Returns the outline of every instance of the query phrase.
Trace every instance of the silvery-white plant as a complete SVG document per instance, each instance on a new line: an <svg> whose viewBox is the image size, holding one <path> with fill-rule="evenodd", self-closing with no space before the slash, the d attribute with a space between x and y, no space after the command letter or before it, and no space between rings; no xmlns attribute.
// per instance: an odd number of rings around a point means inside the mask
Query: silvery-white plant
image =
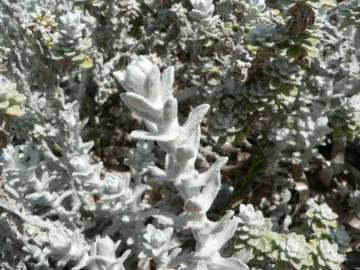
<svg viewBox="0 0 360 270"><path fill-rule="evenodd" d="M0 147L13 139L12 144L3 148L0 168L4 179L0 179L0 231L4 232L0 240L0 269L40 269L67 268L111 269L133 269L137 266L139 253L144 253L140 260L145 269L154 263L162 268L213 269L238 267L240 258L258 269L272 269L274 264L260 261L265 258L298 268L298 259L304 257L303 237L285 234L301 217L296 198L308 192L307 178L316 174L320 166L332 171L334 162L323 155L331 145L336 151L338 140L352 145L339 153L348 156L328 179L336 191L344 184L335 179L346 168L344 181L354 188L347 206L345 191L342 203L351 210L358 205L358 186L351 181L358 178L351 159L357 147L358 128L359 48L359 1L315 1L211 0L177 1L131 0L113 1L91 0L1 0L0 5L0 105L0 120ZM125 95L133 110L145 120L149 133L135 133L136 137L154 140L168 152L164 170L156 167L162 152L152 151L156 144L140 142L135 149L127 150L133 142L126 134L135 125L124 108L118 107L115 80L111 74L137 54L148 55L154 65L162 67L172 64L181 75L174 82L177 98L177 103L171 94L162 97L157 90L145 94L136 87ZM234 186L233 199L256 184L271 186L260 206L269 215L265 218L255 207L241 206L238 216L225 215L222 222L214 222L213 214L221 213L231 193L217 193L220 184L217 175L224 160L215 163L208 173L201 174L193 170L198 148L201 153L201 170L209 167L224 149L231 149L231 157L249 156L241 170L250 186ZM312 251L315 269L338 269L351 241L328 206L310 206L301 223L309 229L305 240L314 239ZM175 103L185 107L201 103L204 95L212 100L213 117L204 121L204 133L199 146L198 125L207 108L203 106L196 108L186 125L178 124ZM236 258L226 258L227 266L217 253L231 255L234 237L243 248ZM73 252L70 230L77 232L82 257ZM151 71L139 61L147 85L157 85L156 80L149 80ZM50 239L58 233L68 249L57 248ZM233 163L224 169L228 174L226 186L234 184ZM319 239L338 244L337 255L335 246L323 245L326 254L320 254ZM118 173L124 154L129 153L125 163L130 172ZM141 84L142 75L134 70L125 74L136 73L133 85ZM109 156L119 167L104 167L99 158L108 166ZM288 95L283 89L293 84L297 90ZM138 96L152 101L143 112L144 102ZM103 144L109 145L117 155L109 154ZM130 247L132 253L116 256ZM96 140L96 144L84 141L83 137ZM44 221L34 223L32 214ZM104 133L110 133L111 141L102 137ZM167 250L156 247L163 242ZM150 253L151 245L159 252ZM216 146L217 139L225 145ZM14 201L8 207L3 202ZM268 166L258 168L264 161ZM305 189L297 189L300 182ZM271 232L270 216L274 226ZM194 124L189 120L197 118Z"/></svg>
<svg viewBox="0 0 360 270"><path fill-rule="evenodd" d="M23 104L26 99L26 96L18 92L16 88L16 84L12 82L4 76L0 75L0 117L1 119L6 118L16 118L24 114L23 108Z"/></svg>
<svg viewBox="0 0 360 270"><path fill-rule="evenodd" d="M2 267L10 269L15 266L21 269L25 269L25 265L23 260L26 253L21 250L23 246L23 242L21 230L19 230L19 223L12 213L3 212L4 208L8 206L3 204L3 197L0 201L1 214L0 215L0 229L2 233L0 237L0 243L7 243L0 246L0 252L1 256L8 256L7 260L2 262ZM14 210L9 204L9 209Z"/></svg>
<svg viewBox="0 0 360 270"><path fill-rule="evenodd" d="M58 264L63 267L65 266L67 262L71 260L78 261L83 257L86 251L85 248L86 244L84 239L79 230L76 230L72 232L68 230L61 228L55 228L50 231L48 236L49 242L48 246L43 250L49 256L57 260Z"/></svg>
<svg viewBox="0 0 360 270"><path fill-rule="evenodd" d="M214 10L215 8L212 0L191 0L191 3L193 8L190 12L190 15L202 25L207 28L211 28L215 25L219 18L217 15L213 16Z"/></svg>
<svg viewBox="0 0 360 270"><path fill-rule="evenodd" d="M5 148L1 157L2 172L7 179L5 189L8 194L29 211L34 212L41 210L41 216L45 219L50 216L56 216L70 228L77 230L77 227L83 227L88 230L99 224L111 222L106 231L111 235L120 230L123 234L123 240L128 245L141 245L141 235L147 215L144 211L147 207L142 202L142 196L147 186L140 184L133 189L130 183L130 174L105 171L102 163L93 162L88 154L94 143L84 142L81 137L81 133L87 121L79 121L78 107L76 103L64 104L64 108L53 111L54 107L49 110L51 114L62 125L43 127L36 124L32 134L34 138L40 145L28 143L14 147L10 145ZM74 245L80 243L78 237L83 237L78 233L75 238L68 233L68 228L58 225L59 229L50 230L49 241L45 237L44 241L49 243L46 252L47 256L38 256L41 251L40 246L28 244L25 249L30 258L36 258L38 268L48 264L48 258L52 258L58 261L59 267L75 260L81 262L81 267L95 265L93 269L106 269L107 265L120 268L128 253L124 253L124 257L118 258L110 258L112 253L107 256L104 251L92 251L88 257L87 253L76 256L65 252L71 252L71 248L61 249L53 239L63 239L64 245L71 246L71 239L75 239ZM93 217L93 221L86 218L82 221L80 209ZM49 103L45 101L44 107L49 107ZM53 153L60 150L60 156ZM134 252L140 252L135 247ZM103 242L109 242L106 238ZM80 248L74 248L75 252ZM41 122L41 118L36 120Z"/></svg>
<svg viewBox="0 0 360 270"><path fill-rule="evenodd" d="M327 229L328 227L333 228L337 227L337 221L338 215L335 213L333 211L326 203L318 204L315 202L311 202L308 210L305 215L308 219L309 217L309 222L310 224L314 229L319 227L319 224Z"/></svg>
<svg viewBox="0 0 360 270"><path fill-rule="evenodd" d="M71 104L66 104L65 109L60 111L59 119L65 128L64 130L60 130L63 136L67 136L66 143L59 142L64 153L63 157L59 159L55 157L56 166L61 166L66 169L70 182L70 186L76 190L72 195L73 205L73 209L79 207L91 213L96 221L101 223L105 217L110 220L111 224L106 231L109 235L121 230L124 234L124 242L130 245L140 242L135 239L141 238L141 232L143 228L142 221L146 220L147 216L144 212L148 207L146 203L142 203L142 196L148 186L142 184L137 184L133 189L130 183L130 175L126 173L109 172L104 170L104 165L100 162L92 162L89 152L93 145L93 141L85 142L81 137L81 133L87 121L79 121L78 105L76 102ZM97 223L90 222L89 226L95 226Z"/></svg>
<svg viewBox="0 0 360 270"><path fill-rule="evenodd" d="M144 174L148 171L150 166L153 166L155 161L155 157L153 153L153 149L154 145L153 142L149 141L141 141L137 143L136 148L132 149L130 149L129 157L124 160L124 164L130 167L131 171L131 172L137 183L140 183L141 177Z"/></svg>
<svg viewBox="0 0 360 270"><path fill-rule="evenodd" d="M275 143L277 147L273 150L273 154L278 156L279 159L285 162L295 162L304 170L310 170L309 162L312 160L318 160L323 161L324 159L317 147L324 144L324 140L333 130L330 126L330 121L328 115L328 108L329 102L325 105L316 98L310 98L311 94L306 90L302 89L297 98L297 104L298 108L291 114L286 116L285 126L282 123L282 127L276 127L272 129L269 135L269 139ZM278 168L275 165L273 169L269 168L272 172Z"/></svg>
<svg viewBox="0 0 360 270"><path fill-rule="evenodd" d="M332 123L334 126L336 137L346 137L350 139L356 138L359 134L360 116L360 95L357 94L350 97L346 97L341 100L341 103L337 109L333 111L331 115Z"/></svg>
<svg viewBox="0 0 360 270"><path fill-rule="evenodd" d="M245 16L247 22L252 22L252 21L256 22L256 20L258 20L262 13L265 12L266 8L266 2L263 0L252 0L247 2L248 5L246 15L245 13L246 18Z"/></svg>
<svg viewBox="0 0 360 270"><path fill-rule="evenodd" d="M338 245L336 244L332 244L327 240L320 240L320 241L315 252L319 255L317 256L316 257L316 264L318 268L319 269L341 270L340 264L346 259L343 255L338 253Z"/></svg>
<svg viewBox="0 0 360 270"><path fill-rule="evenodd" d="M246 265L234 257L230 258L222 258L219 251L222 247L234 234L238 221L232 218L233 214L230 210L223 218L216 222L211 221L207 218L206 214L213 202L220 188L220 179L219 170L225 164L227 159L223 158L214 163L208 171L200 174L195 169L194 165L199 146L201 121L208 109L208 105L200 105L191 112L185 124L181 125L178 120L177 102L172 93L172 87L174 79L174 71L172 67L166 69L161 76L159 68L142 55L134 59L124 71L118 71L113 74L127 92L121 95L124 102L133 112L142 117L149 131L132 131L133 138L156 141L167 153L166 162L166 176L164 180L172 182L175 186L184 200L184 211L187 227L191 230L196 243L195 251L186 258L188 269L220 269L224 268L231 269L247 269ZM173 226L182 225L175 222Z"/></svg>
<svg viewBox="0 0 360 270"><path fill-rule="evenodd" d="M349 251L350 241L351 243L351 238L344 228L345 227L337 227L337 228L331 231L330 234L331 239L334 243L338 244L339 248L342 252L346 252Z"/></svg>
<svg viewBox="0 0 360 270"><path fill-rule="evenodd" d="M116 254L121 242L119 241L115 243L113 241L108 235L104 237L96 237L96 241L91 244L90 249L87 254L83 255L83 256L77 266L72 269L77 270L81 269L85 267L92 270L125 270L124 262L128 257L131 251L127 250L118 258Z"/></svg>
<svg viewBox="0 0 360 270"><path fill-rule="evenodd" d="M271 219L264 217L261 211L255 210L254 206L249 204L247 205L241 204L239 208L239 212L236 217L239 221L237 229L234 243L234 247L238 252L245 261L248 262L258 257L273 251L275 249L273 243L272 224Z"/></svg>
<svg viewBox="0 0 360 270"><path fill-rule="evenodd" d="M310 253L310 249L309 245L306 241L305 237L302 235L298 235L294 233L290 233L284 241L280 241L279 246L280 244L280 259L284 261L290 261L293 266L297 269L300 269L312 266L313 262Z"/></svg>
<svg viewBox="0 0 360 270"><path fill-rule="evenodd" d="M85 38L83 37L86 24L81 21L81 13L69 11L63 15L59 19L59 31L54 33L53 40L52 57L56 60L63 59L67 58L80 65L81 67L88 68L92 66L92 62L86 52L91 46L91 40L87 35ZM86 33L88 35L90 34Z"/></svg>
<svg viewBox="0 0 360 270"><path fill-rule="evenodd" d="M295 269L315 269L314 266L321 268L329 264L335 269L339 269L344 255L348 250L350 239L346 232L336 225L332 226L333 230L329 227L325 229L320 226L310 222L308 227L301 230L308 231L303 234L299 234L294 232L287 233L275 232L272 227L272 223L270 219L264 217L261 211L256 211L252 205L245 205L241 204L238 217L240 219L234 245L235 249L239 250L236 254L252 264L258 260L265 262L268 260L275 263L275 267L282 268L289 264ZM322 211L321 220L325 216L332 219L335 215L326 204L322 204ZM319 254L320 246L325 246L327 250L321 255ZM334 260L326 259L331 251L334 255ZM306 214L307 221L312 221L314 217L310 217ZM311 206L308 211L313 211ZM323 263L327 260L326 264Z"/></svg>
<svg viewBox="0 0 360 270"><path fill-rule="evenodd" d="M171 227L165 228L164 230L156 229L152 224L148 224L145 232L143 235L144 242L143 243L143 249L139 255L140 258L153 258L156 264L158 270L165 270L170 268L173 261L176 257L181 251L181 248L178 248L179 243L171 239L173 232L173 228Z"/></svg>
<svg viewBox="0 0 360 270"><path fill-rule="evenodd" d="M270 220L265 218L264 217L261 211L254 209L253 205L249 204L250 205L245 205L241 204L239 208L239 212L237 218L239 222L237 230L238 232L238 237L242 240L249 242L249 239L253 238L257 238L264 235L267 231L271 229L272 225Z"/></svg>
<svg viewBox="0 0 360 270"><path fill-rule="evenodd" d="M26 223L24 226L26 232L33 236L36 241L34 235L38 235L39 240L34 243L26 242L23 248L36 263L35 269L42 269L45 267L49 267L48 258L56 259L58 269L63 269L67 264L71 262L73 270L78 270L85 267L94 270L102 270L109 269L114 270L125 269L124 262L129 255L130 250L125 250L119 258L117 252L120 245L120 241L114 242L109 236L101 237L97 236L95 241L90 242L86 241L84 235L77 229L72 231L60 224L48 221L43 221L39 220L35 217L28 216L23 218Z"/></svg>

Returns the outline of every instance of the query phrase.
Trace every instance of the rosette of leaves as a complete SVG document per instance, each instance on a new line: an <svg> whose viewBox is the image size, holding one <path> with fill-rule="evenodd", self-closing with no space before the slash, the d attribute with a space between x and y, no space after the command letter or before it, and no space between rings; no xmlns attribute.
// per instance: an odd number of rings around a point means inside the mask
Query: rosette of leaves
<svg viewBox="0 0 360 270"><path fill-rule="evenodd" d="M343 255L338 252L338 245L336 244L331 244L328 240L324 239L319 240L321 241L313 240L310 241L310 246L314 255L313 258L314 264L316 267L316 269L325 270L340 270L341 268L341 263L345 260L345 256Z"/></svg>
<svg viewBox="0 0 360 270"><path fill-rule="evenodd" d="M179 244L171 239L173 232L173 228L171 227L165 228L164 230L156 229L152 224L148 224L145 231L143 235L144 242L143 243L143 248L139 256L141 258L151 258L155 261L156 265L156 269L163 270L169 269L169 265L172 260L178 255L182 248L176 248Z"/></svg>
<svg viewBox="0 0 360 270"><path fill-rule="evenodd" d="M248 1L245 1L249 3L243 4L247 7L244 15L245 19L245 23L246 23L248 27L252 27L253 24L261 17L262 13L264 13L266 9L266 5L265 0L252 0Z"/></svg>
<svg viewBox="0 0 360 270"><path fill-rule="evenodd" d="M58 266L64 266L70 261L79 261L83 257L86 252L86 243L83 236L78 229L72 232L66 229L60 228L54 228L49 231L48 237L49 241L47 247L42 251L47 254L54 259L58 261Z"/></svg>
<svg viewBox="0 0 360 270"><path fill-rule="evenodd" d="M321 33L319 29L319 26L315 24L315 25L311 27L306 29L302 32L296 35L290 35L287 41L288 45L287 46L286 53L289 58L297 59L301 59L305 57L312 58L318 57L319 53L318 45L322 37Z"/></svg>
<svg viewBox="0 0 360 270"><path fill-rule="evenodd" d="M286 14L288 18L287 22L286 31L289 36L289 46L287 50L288 57L294 58L307 57L313 58L318 56L318 51L317 46L322 38L323 38L320 29L324 26L316 21L316 16L319 8L324 6L329 7L335 7L335 3L332 1L309 1L305 0L303 1L290 1L295 3L293 3L288 10Z"/></svg>
<svg viewBox="0 0 360 270"><path fill-rule="evenodd" d="M277 235L275 242L276 242L279 248L270 255L276 262L277 267L281 270L281 266L286 265L284 264L289 263L296 269L308 269L313 263L311 255L311 250L308 243L303 235L299 235L295 233L291 233L288 235L283 235L281 234Z"/></svg>
<svg viewBox="0 0 360 270"><path fill-rule="evenodd" d="M274 89L286 95L290 95L295 96L297 93L297 87L301 85L301 70L298 65L294 62L285 58L281 57L277 57L272 59L269 63L264 69L264 73L270 77L270 89Z"/></svg>
<svg viewBox="0 0 360 270"><path fill-rule="evenodd" d="M331 123L334 130L334 135L339 138L340 137L347 137L350 141L354 139L360 135L360 95L353 95L355 96L345 98L337 108L331 113L330 118Z"/></svg>
<svg viewBox="0 0 360 270"><path fill-rule="evenodd" d="M51 14L49 10L42 10L38 12L32 14L32 17L35 23L39 24L41 26L47 31L49 31L53 29L58 25L55 19L55 15Z"/></svg>
<svg viewBox="0 0 360 270"><path fill-rule="evenodd" d="M239 105L242 101L243 97L236 92L226 88L225 89L221 89L220 93L214 95L214 100L213 109L210 116L209 121L210 125L209 126L212 132L218 136L225 136L226 134L233 133L238 131L238 126L240 117L239 114Z"/></svg>
<svg viewBox="0 0 360 270"><path fill-rule="evenodd" d="M342 254L343 253L351 251L350 243L351 239L351 238L343 226L342 226L335 229L330 232L330 237L332 241L333 242L337 244L338 244L339 250Z"/></svg>
<svg viewBox="0 0 360 270"><path fill-rule="evenodd" d="M191 3L193 8L190 12L190 16L196 20L200 23L206 28L210 28L214 26L218 20L219 16L213 16L214 10L215 8L212 2L212 0L191 0Z"/></svg>
<svg viewBox="0 0 360 270"><path fill-rule="evenodd" d="M157 257L168 250L171 249L171 244L170 242L173 231L173 228L169 227L163 230L156 229L153 225L149 224L148 224L146 228L146 231L143 236L144 240L145 240L143 244L144 250L144 255L146 255L152 257Z"/></svg>
<svg viewBox="0 0 360 270"><path fill-rule="evenodd" d="M288 36L287 46L283 46L286 48L288 57L296 59L306 57L312 58L317 57L319 52L317 46L320 42L322 35L319 29L323 26L317 22L316 17L319 8L324 6L329 7L334 7L335 3L332 1L310 1L306 0L292 1L286 1L282 1L284 5L288 5L289 7L286 12L285 16L287 17L286 28L286 32Z"/></svg>
<svg viewBox="0 0 360 270"><path fill-rule="evenodd" d="M24 114L23 105L26 100L26 96L18 92L16 88L16 84L10 81L4 77L0 75L0 118L12 119L20 117Z"/></svg>
<svg viewBox="0 0 360 270"><path fill-rule="evenodd" d="M305 214L305 216L308 220L308 222L310 226L315 233L315 234L320 236L323 234L328 234L330 228L335 229L338 225L337 221L338 215L332 211L332 209L325 203L320 204L320 205L316 203L313 203Z"/></svg>
<svg viewBox="0 0 360 270"><path fill-rule="evenodd" d="M248 34L245 36L245 40L249 43L247 47L251 51L255 52L256 51L260 48L271 48L275 46L277 44L284 42L287 38L287 37L280 28L273 25L269 25L259 24Z"/></svg>
<svg viewBox="0 0 360 270"><path fill-rule="evenodd" d="M250 247L254 249L254 253L259 253L259 255L263 254L268 253L273 249L273 242L271 229L272 225L271 219L264 217L261 211L256 211L252 204L246 205L241 204L239 208L239 213L237 216L238 223L237 232L237 239L234 247L237 249L242 249Z"/></svg>
<svg viewBox="0 0 360 270"><path fill-rule="evenodd" d="M221 111L215 111L217 112L213 112L211 117L209 121L211 122L211 127L212 133L217 135L218 136L224 136L224 135L238 131L235 127L236 125L239 121L238 117L231 111L227 112Z"/></svg>
<svg viewBox="0 0 360 270"><path fill-rule="evenodd" d="M344 28L351 25L360 25L360 4L359 0L348 0L350 1L345 1L340 4L338 8L343 20L340 25L340 28Z"/></svg>
<svg viewBox="0 0 360 270"><path fill-rule="evenodd" d="M239 86L232 86L229 88L225 87L219 94L215 94L214 97L213 109L209 118L210 128L212 132L218 136L222 136L221 141L224 141L226 137L237 140L242 141L244 137L249 131L249 119L254 113L263 111L273 105L276 92L274 89L269 89L268 83L263 81L258 81L256 82L252 82Z"/></svg>
<svg viewBox="0 0 360 270"><path fill-rule="evenodd" d="M126 270L123 264L130 254L130 250L127 250L119 257L116 256L118 247L120 246L121 242L120 240L114 243L112 239L108 236L102 237L97 236L95 241L91 245L90 252L84 255L77 266L72 268L72 270L86 269L97 270Z"/></svg>
<svg viewBox="0 0 360 270"><path fill-rule="evenodd" d="M53 36L52 53L52 57L54 60L69 59L76 64L83 68L88 68L92 67L92 61L90 57L85 52L91 47L92 43L90 38L84 34L84 31L86 24L81 22L81 14L78 12L70 12L70 11L60 17L59 21L59 29Z"/></svg>
<svg viewBox="0 0 360 270"><path fill-rule="evenodd" d="M272 87L268 87L270 86L264 81L258 81L255 83L251 83L242 88L241 87L241 92L244 97L252 104L254 105L253 111L258 110L263 110L264 106L274 104L274 99L277 93L276 88Z"/></svg>
<svg viewBox="0 0 360 270"><path fill-rule="evenodd" d="M277 89L271 88L269 86L269 82L267 81L258 80L257 82L250 82L243 87L240 88L240 92L243 98L243 100L237 105L240 108L238 113L242 129L248 132L255 127L259 128L263 126L262 117L266 114L276 112L279 106L275 106L278 93Z"/></svg>
<svg viewBox="0 0 360 270"><path fill-rule="evenodd" d="M259 116L270 111L271 112L278 108L274 106L278 93L277 89L271 88L270 89L268 81L262 80L255 81L257 82L252 81L231 90L226 89L222 95L215 95L216 99L213 106L214 108L210 116L209 122L211 131L218 136L222 136L221 141L223 141L227 138L241 142L244 138L254 126L262 125Z"/></svg>

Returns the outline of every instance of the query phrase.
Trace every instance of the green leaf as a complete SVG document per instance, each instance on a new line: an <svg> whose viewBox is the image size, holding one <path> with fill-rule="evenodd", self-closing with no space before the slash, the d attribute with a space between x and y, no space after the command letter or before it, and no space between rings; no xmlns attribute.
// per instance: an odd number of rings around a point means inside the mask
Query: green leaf
<svg viewBox="0 0 360 270"><path fill-rule="evenodd" d="M52 54L52 59L55 60L60 60L64 58L64 55L62 53L55 51L53 51Z"/></svg>
<svg viewBox="0 0 360 270"><path fill-rule="evenodd" d="M224 136L219 137L218 142L221 146L222 145L227 141L227 136L226 135Z"/></svg>
<svg viewBox="0 0 360 270"><path fill-rule="evenodd" d="M298 58L304 53L304 51L301 47L297 46L292 46L286 50L288 51L286 52L288 57L291 58L297 59Z"/></svg>
<svg viewBox="0 0 360 270"><path fill-rule="evenodd" d="M276 262L275 266L275 270L284 270L288 269L286 267L286 262L281 261L277 261L279 262Z"/></svg>
<svg viewBox="0 0 360 270"><path fill-rule="evenodd" d="M281 81L277 78L271 78L270 85L271 89L279 89L282 85Z"/></svg>
<svg viewBox="0 0 360 270"><path fill-rule="evenodd" d="M231 29L232 25L232 23L230 22L225 22L224 24L224 28L229 29Z"/></svg>

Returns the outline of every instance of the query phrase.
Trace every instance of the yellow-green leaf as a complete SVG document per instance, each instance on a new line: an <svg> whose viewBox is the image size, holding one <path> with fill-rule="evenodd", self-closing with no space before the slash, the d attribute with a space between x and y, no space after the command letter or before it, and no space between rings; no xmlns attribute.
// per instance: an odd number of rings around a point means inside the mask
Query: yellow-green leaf
<svg viewBox="0 0 360 270"><path fill-rule="evenodd" d="M93 67L93 62L91 58L89 56L85 55L83 58L83 59L79 66L86 69Z"/></svg>
<svg viewBox="0 0 360 270"><path fill-rule="evenodd" d="M11 103L7 100L0 102L0 110L3 110L7 108L10 104Z"/></svg>
<svg viewBox="0 0 360 270"><path fill-rule="evenodd" d="M5 115L9 117L19 117L24 114L24 112L20 106L16 105L10 107L5 110Z"/></svg>
<svg viewBox="0 0 360 270"><path fill-rule="evenodd" d="M21 104L22 103L27 99L25 95L18 93L18 95L17 95L11 100L18 104Z"/></svg>

